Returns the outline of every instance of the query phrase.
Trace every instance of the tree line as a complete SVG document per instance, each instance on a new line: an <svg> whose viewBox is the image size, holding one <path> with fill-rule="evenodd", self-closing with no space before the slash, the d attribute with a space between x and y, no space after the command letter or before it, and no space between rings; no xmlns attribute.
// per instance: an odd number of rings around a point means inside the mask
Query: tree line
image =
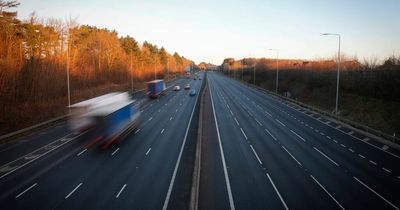
<svg viewBox="0 0 400 210"><path fill-rule="evenodd" d="M141 44L131 36L119 36L115 30L86 25L79 25L77 21L73 19L65 21L53 18L41 19L33 12L28 20L21 20L17 18L16 7L20 4L16 1L8 1L0 0L0 117L0 133L7 131L16 127L21 127L65 113L67 104L67 69L69 74L72 103L108 92L134 90L144 87L144 82L156 78L164 78L169 79L182 72L193 62L180 55L176 52L171 54L163 47L159 47L146 41Z"/></svg>
<svg viewBox="0 0 400 210"><path fill-rule="evenodd" d="M397 136L400 131L400 88L398 88L400 81L400 56L392 56L387 58L379 65L376 59L371 59L360 62L354 58L342 58L340 78L339 116L358 122L389 134ZM337 62L332 59L307 60L279 59L279 82L278 93L330 112L334 111L335 105ZM246 58L238 60L231 58L225 58L220 68L225 74L237 79L241 80L243 71L243 81L260 86L271 91L275 91L276 79L276 59L263 59Z"/></svg>

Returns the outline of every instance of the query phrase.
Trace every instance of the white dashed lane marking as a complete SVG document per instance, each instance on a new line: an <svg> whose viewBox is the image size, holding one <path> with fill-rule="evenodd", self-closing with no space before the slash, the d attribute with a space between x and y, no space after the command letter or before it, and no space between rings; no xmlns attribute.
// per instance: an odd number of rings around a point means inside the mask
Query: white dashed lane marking
<svg viewBox="0 0 400 210"><path fill-rule="evenodd" d="M84 183L81 183L77 185L65 198L66 199L68 199L80 186Z"/></svg>
<svg viewBox="0 0 400 210"><path fill-rule="evenodd" d="M246 140L248 140L248 139L245 133L241 127L240 129L241 131Z"/></svg>
<svg viewBox="0 0 400 210"><path fill-rule="evenodd" d="M325 154L321 151L315 147L313 147L313 148L326 158L331 161L331 162L337 166L339 166L339 164L337 163Z"/></svg>
<svg viewBox="0 0 400 210"><path fill-rule="evenodd" d="M277 119L275 119L278 123L285 127L286 127L286 125Z"/></svg>
<svg viewBox="0 0 400 210"><path fill-rule="evenodd" d="M17 198L21 196L25 193L29 191L31 189L37 185L37 183L35 183L29 187L22 192L15 196L15 198Z"/></svg>

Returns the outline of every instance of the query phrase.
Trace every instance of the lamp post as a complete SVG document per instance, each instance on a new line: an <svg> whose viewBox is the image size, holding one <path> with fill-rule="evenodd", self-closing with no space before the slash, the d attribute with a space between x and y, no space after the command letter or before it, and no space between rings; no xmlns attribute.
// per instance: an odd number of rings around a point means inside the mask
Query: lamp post
<svg viewBox="0 0 400 210"><path fill-rule="evenodd" d="M169 59L167 56L167 80L168 82L170 77L169 76Z"/></svg>
<svg viewBox="0 0 400 210"><path fill-rule="evenodd" d="M268 50L275 51L276 53L276 88L275 92L278 93L278 89L279 77L279 72L278 74L279 68L279 59L278 61L279 57L279 51L276 49L270 49Z"/></svg>
<svg viewBox="0 0 400 210"><path fill-rule="evenodd" d="M155 55L155 59L154 68L154 79L155 81L157 77L156 76L157 60L157 55Z"/></svg>
<svg viewBox="0 0 400 210"><path fill-rule="evenodd" d="M339 114L338 113L338 109L339 91L339 85L340 67L341 59L340 55L341 47L341 35L336 33L325 33L321 35L328 35L337 36L338 38L338 55L337 72L337 76L336 93L336 98L335 111L335 115Z"/></svg>
<svg viewBox="0 0 400 210"><path fill-rule="evenodd" d="M256 77L255 72L255 64L256 66L255 60L256 60L253 54L252 54L247 55L250 57L248 58L252 58L253 72L253 85L255 85L255 75Z"/></svg>
<svg viewBox="0 0 400 210"><path fill-rule="evenodd" d="M241 79L243 82L243 58L241 61Z"/></svg>
<svg viewBox="0 0 400 210"><path fill-rule="evenodd" d="M70 75L69 71L70 65L69 67L70 53L69 55L70 47L71 36L70 33L70 29L68 26L68 32L67 49L67 62L66 66L67 74L67 86L68 102L68 111L70 112L71 99L70 96L70 80L69 75Z"/></svg>
<svg viewBox="0 0 400 210"><path fill-rule="evenodd" d="M256 77L255 70L256 65L255 61L255 57L253 56L254 57L253 60L253 85L255 85L255 75Z"/></svg>

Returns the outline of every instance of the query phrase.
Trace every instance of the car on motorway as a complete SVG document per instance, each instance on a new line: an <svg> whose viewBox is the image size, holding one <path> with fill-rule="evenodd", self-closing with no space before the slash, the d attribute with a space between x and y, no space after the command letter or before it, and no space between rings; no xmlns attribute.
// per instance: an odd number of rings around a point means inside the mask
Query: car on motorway
<svg viewBox="0 0 400 210"><path fill-rule="evenodd" d="M184 89L190 89L190 84L186 84L184 87Z"/></svg>
<svg viewBox="0 0 400 210"><path fill-rule="evenodd" d="M179 91L181 89L180 86L176 85L178 86L174 86L173 89L175 91Z"/></svg>
<svg viewBox="0 0 400 210"><path fill-rule="evenodd" d="M196 94L196 92L193 88L189 93L190 96L195 96Z"/></svg>

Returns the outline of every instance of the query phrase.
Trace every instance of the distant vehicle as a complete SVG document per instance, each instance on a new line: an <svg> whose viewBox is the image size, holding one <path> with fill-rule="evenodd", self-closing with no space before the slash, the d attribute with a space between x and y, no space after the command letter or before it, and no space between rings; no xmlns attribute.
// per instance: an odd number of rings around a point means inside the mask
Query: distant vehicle
<svg viewBox="0 0 400 210"><path fill-rule="evenodd" d="M148 92L147 93L148 97L153 98L157 98L162 94L164 93L166 89L165 84L166 83L162 80L155 80L147 82L147 88Z"/></svg>
<svg viewBox="0 0 400 210"><path fill-rule="evenodd" d="M180 90L180 86L174 86L173 89L175 91L179 91Z"/></svg>
<svg viewBox="0 0 400 210"><path fill-rule="evenodd" d="M70 106L71 110L71 113L68 118L68 124L71 130L75 133L79 133L89 128L93 128L96 136L94 143L102 142L103 148L106 148L121 137L129 133L139 125L140 117L139 105L133 100L132 100L127 92L115 92L84 101Z"/></svg>
<svg viewBox="0 0 400 210"><path fill-rule="evenodd" d="M191 73L190 72L186 72L186 78L190 79L189 78L191 77Z"/></svg>
<svg viewBox="0 0 400 210"><path fill-rule="evenodd" d="M184 89L190 89L190 84L186 84L184 87Z"/></svg>
<svg viewBox="0 0 400 210"><path fill-rule="evenodd" d="M191 96L195 96L196 95L196 91L193 89L192 89L189 94Z"/></svg>

